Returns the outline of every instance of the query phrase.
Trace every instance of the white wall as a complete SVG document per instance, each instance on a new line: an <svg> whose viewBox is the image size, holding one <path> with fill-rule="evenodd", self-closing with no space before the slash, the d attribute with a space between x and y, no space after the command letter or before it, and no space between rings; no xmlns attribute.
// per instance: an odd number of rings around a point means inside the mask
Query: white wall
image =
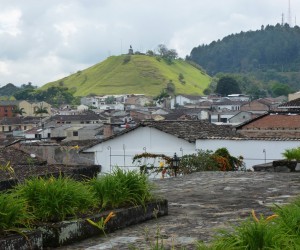
<svg viewBox="0 0 300 250"><path fill-rule="evenodd" d="M158 130L154 128L144 127L140 127L126 134L124 134L115 138L104 142L84 151L87 152L95 152L95 164L102 165L102 172L110 172L111 168L110 166L134 166L138 165L131 162L134 155L143 153L144 152L159 154L164 154L173 157L175 151L180 158L184 154L188 154L195 153L195 143L190 143L184 140ZM150 159L148 163L155 163L158 167L158 162L154 162L154 159Z"/></svg>
<svg viewBox="0 0 300 250"><path fill-rule="evenodd" d="M300 141L275 141L253 140L196 140L196 149L209 150L215 150L219 148L223 147L227 148L230 154L236 157L243 156L247 168L251 168L253 165L262 164L266 162L270 162L274 160L278 160L283 159L282 154L286 149L292 148L300 146Z"/></svg>

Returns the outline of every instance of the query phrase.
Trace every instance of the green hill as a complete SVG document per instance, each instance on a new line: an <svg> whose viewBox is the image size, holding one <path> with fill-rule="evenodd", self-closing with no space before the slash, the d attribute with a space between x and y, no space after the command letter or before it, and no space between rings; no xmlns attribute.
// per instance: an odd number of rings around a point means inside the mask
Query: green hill
<svg viewBox="0 0 300 250"><path fill-rule="evenodd" d="M85 96L91 94L101 95L120 94L144 94L152 96L158 95L162 89L166 88L171 79L173 82L176 94L187 94L194 95L203 94L203 90L208 87L211 79L208 75L196 67L181 59L175 60L169 65L164 59L158 60L156 57L143 55L123 55L119 56L111 56L104 61L84 70L80 71L62 79L47 84L39 89L46 89L52 86L63 86L73 90L75 96ZM178 79L181 74L181 81Z"/></svg>
<svg viewBox="0 0 300 250"><path fill-rule="evenodd" d="M234 34L224 37L222 40L214 41L208 45L203 45L193 48L188 59L193 61L200 65L211 75L221 72L226 72L235 73L274 70L280 72L299 72L300 66L300 30L299 26L291 27L287 24L283 25L278 24L274 26L268 24L266 27L262 26L260 30L244 32L240 32L239 34Z"/></svg>

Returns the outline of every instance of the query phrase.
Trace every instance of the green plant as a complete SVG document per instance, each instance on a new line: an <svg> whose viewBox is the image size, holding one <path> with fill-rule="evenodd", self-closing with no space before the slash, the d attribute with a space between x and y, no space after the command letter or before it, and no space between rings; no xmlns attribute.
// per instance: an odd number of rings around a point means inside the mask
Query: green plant
<svg viewBox="0 0 300 250"><path fill-rule="evenodd" d="M275 211L279 216L277 222L281 232L285 232L290 240L290 244L293 245L297 245L299 250L300 246L300 203L298 203L299 199L297 201L282 207L277 206Z"/></svg>
<svg viewBox="0 0 300 250"><path fill-rule="evenodd" d="M32 214L30 214L28 210L28 206L25 199L18 197L14 194L8 193L0 193L0 235L5 234L5 232L15 231L19 231L19 229L17 228L24 227L28 227L33 218Z"/></svg>
<svg viewBox="0 0 300 250"><path fill-rule="evenodd" d="M11 178L15 177L15 172L13 168L12 167L10 162L9 162L5 165L0 165L0 171L1 171L5 172L9 174Z"/></svg>
<svg viewBox="0 0 300 250"><path fill-rule="evenodd" d="M289 204L282 206L275 206L274 209L275 213L265 219L262 215L259 220L252 209L252 218L249 219L243 222L239 225L234 226L233 229L222 229L212 242L208 245L202 242L198 242L197 247L198 250L205 250L212 249L216 250L231 249L237 250L242 249L250 250L263 249L300 249L300 197L298 196Z"/></svg>
<svg viewBox="0 0 300 250"><path fill-rule="evenodd" d="M266 218L261 215L259 220L257 217L253 209L252 212L252 217L231 229L226 229L220 230L218 235L215 238L211 244L207 245L202 242L198 242L197 249L200 250L205 250L209 249L218 250L233 250L240 250L244 249L248 250L281 249L299 249L299 244L295 241L293 239L290 232L285 230L279 223L280 215L274 214Z"/></svg>
<svg viewBox="0 0 300 250"><path fill-rule="evenodd" d="M240 156L239 158L233 157L235 156L230 155L229 151L225 148L219 148L214 152L213 156L219 164L219 166L220 170L225 171L230 171L239 170L244 168L243 157Z"/></svg>
<svg viewBox="0 0 300 250"><path fill-rule="evenodd" d="M181 157L180 166L180 170L178 170L184 174L188 174L193 172L206 171L215 171L219 170L218 165L215 160L211 157L213 151L209 150L200 150L195 154L185 155Z"/></svg>
<svg viewBox="0 0 300 250"><path fill-rule="evenodd" d="M114 217L115 217L115 213L114 212L110 212L106 218L104 220L103 216L100 220L101 221L95 222L90 219L87 219L88 222L92 225L96 227L103 232L104 235L106 235L105 232L105 228L107 223Z"/></svg>
<svg viewBox="0 0 300 250"><path fill-rule="evenodd" d="M90 184L96 194L97 198L102 205L102 208L114 208L129 205L144 205L145 203L153 198L153 196L151 192L154 186L148 181L147 176L136 171L130 171L122 170L116 167L112 174L107 174L99 178L90 180Z"/></svg>
<svg viewBox="0 0 300 250"><path fill-rule="evenodd" d="M94 194L89 187L83 183L79 182L67 177L60 176L57 178L51 177L47 179L45 178L40 178L36 177L25 181L25 183L21 184L16 187L16 193L27 200L32 212L38 220L45 221L58 221L63 220L68 216L76 216L77 213L81 212L85 212L90 208L96 206L96 199L94 198Z"/></svg>
<svg viewBox="0 0 300 250"><path fill-rule="evenodd" d="M299 161L300 159L300 147L295 148L287 149L281 154L286 158L284 159L291 160L295 160Z"/></svg>

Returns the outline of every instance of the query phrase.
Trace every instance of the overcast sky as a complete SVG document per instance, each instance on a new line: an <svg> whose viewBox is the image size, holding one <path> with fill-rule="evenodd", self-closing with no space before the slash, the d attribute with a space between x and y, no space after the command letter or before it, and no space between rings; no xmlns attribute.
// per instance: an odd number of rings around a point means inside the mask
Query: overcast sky
<svg viewBox="0 0 300 250"><path fill-rule="evenodd" d="M104 60L109 56L128 52L130 44L137 51L145 52L150 49L155 50L158 44L164 44L170 49L176 49L182 59L195 47L201 44L208 44L225 36L245 31L260 29L261 25L281 23L283 12L287 23L289 15L288 0L147 0L0 0L0 87L10 82L18 86L30 82L34 85L40 86L48 82L56 80L86 68ZM299 16L300 23L300 0L290 0L292 26L297 22L295 17Z"/></svg>

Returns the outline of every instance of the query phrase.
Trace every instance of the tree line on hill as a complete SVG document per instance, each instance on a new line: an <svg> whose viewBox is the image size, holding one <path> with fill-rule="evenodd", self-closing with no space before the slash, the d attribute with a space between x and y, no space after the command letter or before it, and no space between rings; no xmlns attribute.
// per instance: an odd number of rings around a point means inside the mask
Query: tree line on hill
<svg viewBox="0 0 300 250"><path fill-rule="evenodd" d="M190 56L187 56L187 59L194 61L203 67L209 74L213 75L219 72L229 72L233 73L272 69L278 71L296 71L300 69L300 28L297 26L291 28L288 24L282 25L278 24L274 26L268 24L266 27L262 26L260 30L244 32L240 32L239 34L234 34L224 37L222 40L214 41L208 45L201 45L192 49Z"/></svg>
<svg viewBox="0 0 300 250"><path fill-rule="evenodd" d="M64 104L80 104L79 98L73 96L73 93L67 88L63 86L52 86L47 89L43 90L39 89L30 82L27 84L23 84L19 87L15 86L14 84L10 83L0 88L0 95L1 99L5 100L25 100L35 102L40 102L44 101L54 106L54 107L58 107Z"/></svg>
<svg viewBox="0 0 300 250"><path fill-rule="evenodd" d="M186 60L190 60L200 65L209 74L213 76L211 86L204 91L207 94L215 91L218 80L224 76L229 76L235 79L238 83L242 92L257 98L268 96L274 96L287 95L300 89L300 28L297 26L291 28L288 24L282 25L278 24L274 26L270 25L262 26L260 30L236 33L225 37L222 40L214 41L208 45L201 45L192 49L190 55L186 57Z"/></svg>

